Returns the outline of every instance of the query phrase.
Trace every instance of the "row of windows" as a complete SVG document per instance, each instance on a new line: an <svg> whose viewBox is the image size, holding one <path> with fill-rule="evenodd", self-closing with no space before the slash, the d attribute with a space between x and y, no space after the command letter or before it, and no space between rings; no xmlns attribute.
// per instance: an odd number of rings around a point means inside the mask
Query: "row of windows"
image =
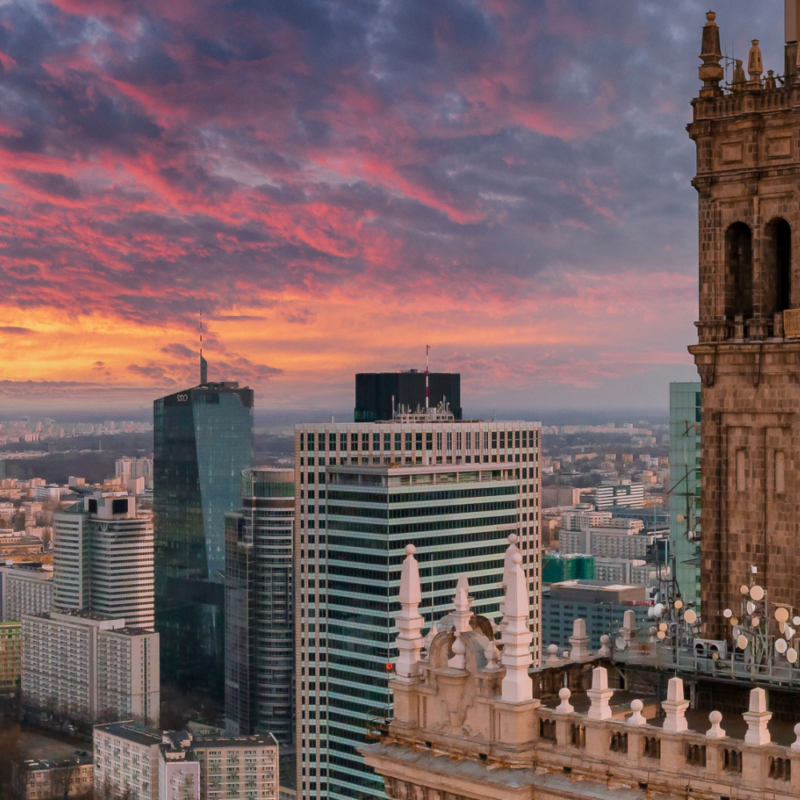
<svg viewBox="0 0 800 800"><path fill-rule="evenodd" d="M329 434L308 432L300 434L299 451L326 451L337 451L359 450L370 451L412 449L412 442L416 443L416 450L422 450L423 432L365 433L338 433ZM534 431L524 430L518 431L483 431L483 447L488 450L491 432L491 441L493 449L508 447L533 447L535 442ZM466 450L472 449L473 435L475 448L480 447L481 431L455 431L436 431L437 450L443 449L442 444L446 443L447 449L452 451L454 440L456 449L462 449L462 432ZM424 432L426 449L432 449L434 432Z"/></svg>
<svg viewBox="0 0 800 800"><path fill-rule="evenodd" d="M350 531L358 533L393 534L401 534L424 533L430 531L460 529L474 527L485 527L507 525L514 525L519 521L518 515L488 517L476 519L456 520L452 519L414 523L383 525L376 523L359 523L336 520L328 520L328 527L329 531Z"/></svg>
<svg viewBox="0 0 800 800"><path fill-rule="evenodd" d="M346 502L373 502L394 504L411 503L421 503L439 500L455 500L494 496L515 495L519 492L519 487L515 485L503 486L496 486L489 484L479 488L478 487L410 493L390 494L386 497L385 491L378 494L374 492L365 492L345 491L333 488L329 492L329 501L338 500Z"/></svg>
<svg viewBox="0 0 800 800"><path fill-rule="evenodd" d="M503 510L513 510L518 507L517 500L473 504L458 506L420 506L391 510L385 507L334 506L330 504L330 497L327 512L329 517L333 516L352 517L362 517L380 519L405 519L413 517L469 514Z"/></svg>

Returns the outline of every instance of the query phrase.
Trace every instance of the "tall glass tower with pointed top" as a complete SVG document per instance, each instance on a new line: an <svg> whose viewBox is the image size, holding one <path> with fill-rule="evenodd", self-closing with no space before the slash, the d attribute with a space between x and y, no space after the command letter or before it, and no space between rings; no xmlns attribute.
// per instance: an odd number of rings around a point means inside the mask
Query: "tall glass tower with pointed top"
<svg viewBox="0 0 800 800"><path fill-rule="evenodd" d="M208 382L206 360L200 357L201 384L154 401L154 493L156 628L161 634L162 677L165 682L210 694L220 702L224 696L224 617L225 513L239 509L241 472L251 465L254 392L234 382Z"/></svg>

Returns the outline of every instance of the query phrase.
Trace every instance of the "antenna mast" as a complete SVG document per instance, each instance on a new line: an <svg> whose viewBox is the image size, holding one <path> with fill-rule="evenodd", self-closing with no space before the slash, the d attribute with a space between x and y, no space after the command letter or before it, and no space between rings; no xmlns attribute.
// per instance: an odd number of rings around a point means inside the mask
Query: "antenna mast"
<svg viewBox="0 0 800 800"><path fill-rule="evenodd" d="M201 310L200 315L199 343L200 345L200 386L208 384L207 369L207 362L203 356L203 333L202 312Z"/></svg>
<svg viewBox="0 0 800 800"><path fill-rule="evenodd" d="M426 411L429 407L429 354L430 346L426 344L426 360L425 383L425 405Z"/></svg>

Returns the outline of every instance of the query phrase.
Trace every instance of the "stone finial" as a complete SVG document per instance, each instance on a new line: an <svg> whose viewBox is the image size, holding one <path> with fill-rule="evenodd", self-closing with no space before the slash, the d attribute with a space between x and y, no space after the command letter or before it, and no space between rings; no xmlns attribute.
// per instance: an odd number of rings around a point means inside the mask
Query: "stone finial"
<svg viewBox="0 0 800 800"><path fill-rule="evenodd" d="M554 644L548 645L548 657L546 660L545 666L551 667L554 666L559 666L561 662L558 655L558 645Z"/></svg>
<svg viewBox="0 0 800 800"><path fill-rule="evenodd" d="M609 703L614 691L608 688L608 677L607 670L603 667L595 667L592 672L592 688L586 692L591 702L591 704L588 714L588 719L601 720L611 718L612 712Z"/></svg>
<svg viewBox="0 0 800 800"><path fill-rule="evenodd" d="M748 730L745 736L745 743L755 745L764 745L770 743L771 738L768 726L772 714L767 711L767 702L765 689L757 688L750 691L749 711L742 715L748 726Z"/></svg>
<svg viewBox="0 0 800 800"><path fill-rule="evenodd" d="M663 726L663 731L671 733L680 733L688 730L688 724L685 718L685 713L689 705L689 701L685 700L683 682L681 678L673 677L668 684L667 700L662 703L666 716Z"/></svg>
<svg viewBox="0 0 800 800"><path fill-rule="evenodd" d="M600 648L597 653L598 657L610 657L611 652L610 649L610 636L606 635L602 635L600 638Z"/></svg>
<svg viewBox="0 0 800 800"><path fill-rule="evenodd" d="M497 670L499 667L498 662L499 652L494 640L490 640L484 650L484 656L487 662L485 669L490 670Z"/></svg>
<svg viewBox="0 0 800 800"><path fill-rule="evenodd" d="M718 85L725 75L721 63L722 56L720 42L720 35L718 26L715 21L716 13L709 11L706 15L707 21L703 29L701 52L700 57L704 63L699 67L699 78L704 82L701 92L701 96L712 96L722 93Z"/></svg>
<svg viewBox="0 0 800 800"><path fill-rule="evenodd" d="M421 600L421 589L418 564L414 556L416 550L414 544L408 544L405 549L407 554L402 567L399 597L401 606L401 612L397 619L398 635L396 641L399 653L396 668L397 678L406 679L418 675L418 663L421 659L420 652L424 643L421 632L424 621L418 611Z"/></svg>
<svg viewBox="0 0 800 800"><path fill-rule="evenodd" d="M709 720L711 723L711 727L706 734L706 738L711 739L721 739L726 737L726 732L721 728L722 714L718 711L714 710L709 715Z"/></svg>
<svg viewBox="0 0 800 800"><path fill-rule="evenodd" d="M554 712L557 714L569 714L574 712L574 707L569 702L571 695L570 688L564 687L559 690L559 695L561 702Z"/></svg>
<svg viewBox="0 0 800 800"><path fill-rule="evenodd" d="M796 737L796 741L791 745L791 751L800 751L800 722L794 726L794 732Z"/></svg>
<svg viewBox="0 0 800 800"><path fill-rule="evenodd" d="M752 46L748 56L748 70L750 82L750 88L761 88L761 76L763 73L763 67L762 54L759 45L759 40L755 39L751 41Z"/></svg>
<svg viewBox="0 0 800 800"><path fill-rule="evenodd" d="M573 627L573 634L570 638L571 650L569 656L571 660L579 662L589 660L594 656L589 649L589 638L586 634L586 623L584 619L579 618L574 620Z"/></svg>
<svg viewBox="0 0 800 800"><path fill-rule="evenodd" d="M454 654L452 658L448 660L448 667L459 669L465 669L465 661L466 647L464 642L461 637L461 633L460 632L456 634L456 638L453 644L452 650Z"/></svg>
<svg viewBox="0 0 800 800"><path fill-rule="evenodd" d="M642 712L644 705L642 701L637 698L631 702L632 715L627 719L627 724L633 726L641 726L647 724L647 721L641 712Z"/></svg>
<svg viewBox="0 0 800 800"><path fill-rule="evenodd" d="M765 80L764 88L768 90L777 88L777 81L774 75L773 70L767 70L767 76ZM780 315L781 321L782 326L782 313L778 312L775 316ZM780 337L776 334L773 335L777 338L782 338L782 332Z"/></svg>
<svg viewBox="0 0 800 800"><path fill-rule="evenodd" d="M746 86L747 82L742 60L737 59L735 62L735 67L734 69L731 83L731 87L734 92L742 92Z"/></svg>
<svg viewBox="0 0 800 800"><path fill-rule="evenodd" d="M438 628L434 623L424 638L424 647L427 652L429 656L432 643L438 633Z"/></svg>
<svg viewBox="0 0 800 800"><path fill-rule="evenodd" d="M533 663L530 648L532 640L529 624L530 611L527 578L521 567L522 557L518 552L512 555L514 567L509 575L504 604L504 617L505 627L502 634L503 649L502 663L506 668L506 673L502 681L502 701L520 703L532 700L532 681L527 669Z"/></svg>
<svg viewBox="0 0 800 800"><path fill-rule="evenodd" d="M511 533L508 537L509 545L505 551L504 560L503 577L502 584L504 591L507 589L509 578L514 566L513 558L514 554L520 552L517 545L518 537L516 533ZM504 628L504 618L505 614L504 601L499 604L499 610L501 614L501 621L498 628L502 631Z"/></svg>
<svg viewBox="0 0 800 800"><path fill-rule="evenodd" d="M636 632L637 634L635 612L631 609L624 611L623 618L623 625L618 631L628 647L636 638Z"/></svg>
<svg viewBox="0 0 800 800"><path fill-rule="evenodd" d="M472 616L471 605L471 600L469 597L469 586L467 576L463 573L459 578L457 584L454 601L454 610L451 615L455 620L455 627L456 633L471 631L470 621Z"/></svg>

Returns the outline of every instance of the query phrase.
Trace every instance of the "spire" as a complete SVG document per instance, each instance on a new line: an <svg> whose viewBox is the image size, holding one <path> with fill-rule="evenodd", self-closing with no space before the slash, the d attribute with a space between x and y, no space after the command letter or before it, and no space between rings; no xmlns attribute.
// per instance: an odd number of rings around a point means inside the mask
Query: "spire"
<svg viewBox="0 0 800 800"><path fill-rule="evenodd" d="M663 731L671 733L680 733L688 730L688 724L685 718L685 714L690 702L685 700L684 689L682 678L673 677L668 684L667 700L661 704L666 716L663 726Z"/></svg>
<svg viewBox="0 0 800 800"><path fill-rule="evenodd" d="M502 701L520 703L532 700L532 681L527 669L533 663L530 648L532 640L529 624L530 609L529 605L527 579L521 567L522 557L519 552L512 554L513 568L510 572L505 596L502 639L503 643L502 663L506 668L506 674L502 682Z"/></svg>
<svg viewBox="0 0 800 800"><path fill-rule="evenodd" d="M420 660L420 652L424 643L421 634L423 620L417 611L421 600L421 590L418 564L414 556L415 548L414 544L407 544L405 550L407 554L402 566L399 598L401 606L401 611L397 621L398 635L396 641L399 652L396 673L398 677L407 679L417 675L418 669L417 665Z"/></svg>
<svg viewBox="0 0 800 800"><path fill-rule="evenodd" d="M761 77L763 73L763 65L762 54L759 45L759 40L753 39L751 42L752 46L749 52L748 59L749 87L758 89L762 87Z"/></svg>
<svg viewBox="0 0 800 800"><path fill-rule="evenodd" d="M454 611L452 614L456 621L455 625L456 633L467 632L471 631L470 620L472 616L471 607L471 601L469 597L469 586L467 576L463 574L458 579L454 601Z"/></svg>
<svg viewBox="0 0 800 800"><path fill-rule="evenodd" d="M206 360L203 356L203 335L202 312L200 312L200 381L199 385L203 386L208 383L208 378L207 369L208 365Z"/></svg>
<svg viewBox="0 0 800 800"><path fill-rule="evenodd" d="M520 552L517 545L518 537L516 533L511 533L508 537L509 545L505 552L502 585L505 593L508 586L510 578L514 568L513 556ZM505 615L504 602L499 603L499 610L502 616L498 629L502 632L504 629L504 623Z"/></svg>
<svg viewBox="0 0 800 800"><path fill-rule="evenodd" d="M720 43L720 37L718 25L715 21L716 14L710 11L706 14L707 22L703 29L701 53L699 57L703 60L703 64L699 69L699 77L704 83L700 93L701 97L718 95L722 93L719 84L723 77L724 73L720 62L722 58Z"/></svg>
<svg viewBox="0 0 800 800"><path fill-rule="evenodd" d="M769 744L771 740L768 724L772 716L767 710L767 702L765 689L758 688L750 690L749 711L742 715L749 729L745 735L745 744L762 745Z"/></svg>
<svg viewBox="0 0 800 800"><path fill-rule="evenodd" d="M586 691L591 703L588 713L588 718L594 720L604 720L612 717L612 711L610 707L610 700L614 691L608 688L608 676L606 668L602 667L597 667L592 670L592 688Z"/></svg>

